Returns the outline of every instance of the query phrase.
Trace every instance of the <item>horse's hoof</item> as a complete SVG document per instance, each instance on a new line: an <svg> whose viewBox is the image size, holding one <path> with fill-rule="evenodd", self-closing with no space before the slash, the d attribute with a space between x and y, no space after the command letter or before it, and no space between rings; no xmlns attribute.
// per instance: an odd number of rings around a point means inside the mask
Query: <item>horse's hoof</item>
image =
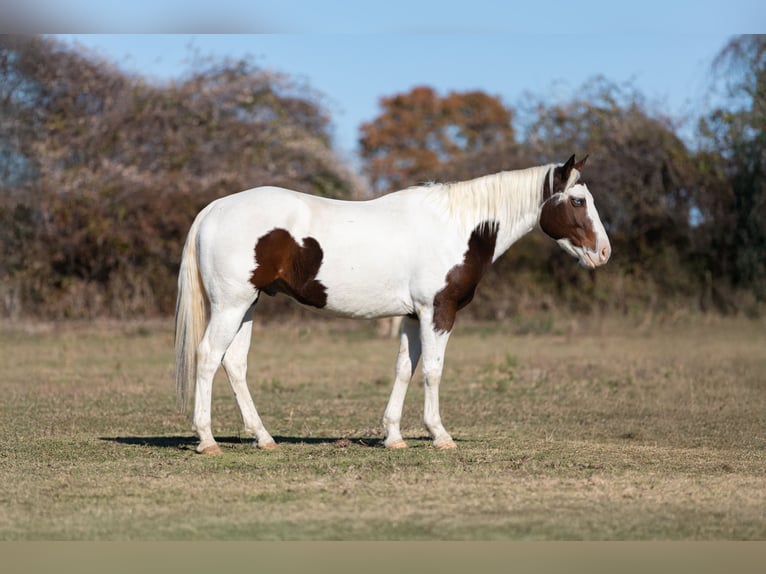
<svg viewBox="0 0 766 574"><path fill-rule="evenodd" d="M457 448L457 446L452 439L447 439L440 442L434 444L434 448L441 450L446 450L453 449Z"/></svg>
<svg viewBox="0 0 766 574"><path fill-rule="evenodd" d="M405 441L401 439L398 440L391 443L385 444L385 447L389 449L402 449L407 448L407 445Z"/></svg>
<svg viewBox="0 0 766 574"><path fill-rule="evenodd" d="M278 446L276 442L272 440L272 441L267 442L263 443L257 443L256 446L261 449L269 451L277 450Z"/></svg>
<svg viewBox="0 0 766 574"><path fill-rule="evenodd" d="M197 452L200 454L211 455L215 455L222 454L222 450L216 442L211 445L206 446L208 447L201 448L201 445L197 447Z"/></svg>

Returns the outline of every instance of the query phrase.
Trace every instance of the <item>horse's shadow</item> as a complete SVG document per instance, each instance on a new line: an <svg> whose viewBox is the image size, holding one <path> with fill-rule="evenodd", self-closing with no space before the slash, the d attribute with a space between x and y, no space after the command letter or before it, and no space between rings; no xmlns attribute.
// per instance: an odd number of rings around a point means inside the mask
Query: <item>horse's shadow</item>
<svg viewBox="0 0 766 574"><path fill-rule="evenodd" d="M100 437L100 440L130 446L142 446L156 448L169 448L185 450L194 450L198 442L198 438L194 436L119 436L115 437ZM335 436L334 437L273 436L276 444L295 444L348 446L352 445L375 448L383 447L383 438ZM229 436L225 437L216 437L216 441L222 444L245 445L252 445L254 439L240 436Z"/></svg>

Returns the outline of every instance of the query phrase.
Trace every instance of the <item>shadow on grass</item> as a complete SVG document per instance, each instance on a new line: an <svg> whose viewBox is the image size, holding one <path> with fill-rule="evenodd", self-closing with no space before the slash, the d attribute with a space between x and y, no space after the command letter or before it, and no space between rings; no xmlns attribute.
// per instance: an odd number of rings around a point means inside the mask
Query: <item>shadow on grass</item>
<svg viewBox="0 0 766 574"><path fill-rule="evenodd" d="M100 437L100 440L130 446L145 446L159 448L194 449L198 443L197 437L191 436L126 436L122 437ZM348 446L353 445L377 448L383 446L383 438L355 437L309 437L287 436L273 436L277 444L306 444L311 445L332 444L338 446ZM253 443L253 439L235 436L216 437L216 441L221 444L244 444L249 445Z"/></svg>

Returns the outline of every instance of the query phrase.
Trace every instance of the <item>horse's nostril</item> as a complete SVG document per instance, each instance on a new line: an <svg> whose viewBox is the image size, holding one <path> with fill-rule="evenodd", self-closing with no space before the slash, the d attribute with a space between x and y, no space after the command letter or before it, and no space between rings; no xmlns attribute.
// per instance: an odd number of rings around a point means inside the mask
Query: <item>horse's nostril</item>
<svg viewBox="0 0 766 574"><path fill-rule="evenodd" d="M609 258L610 254L610 247L608 246L604 246L601 250L600 255L602 262L604 262Z"/></svg>

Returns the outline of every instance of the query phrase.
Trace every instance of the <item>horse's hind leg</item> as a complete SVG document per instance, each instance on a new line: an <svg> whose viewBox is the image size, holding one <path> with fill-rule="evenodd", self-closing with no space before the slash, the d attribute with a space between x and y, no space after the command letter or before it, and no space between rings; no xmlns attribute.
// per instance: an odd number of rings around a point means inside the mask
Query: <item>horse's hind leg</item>
<svg viewBox="0 0 766 574"><path fill-rule="evenodd" d="M220 450L213 436L211 426L211 410L213 378L227 350L239 331L246 313L251 305L250 301L246 305L238 306L230 306L223 308L214 305L211 310L211 316L204 335L197 350L197 367L193 427L200 439L197 452L208 454L218 453Z"/></svg>
<svg viewBox="0 0 766 574"><path fill-rule="evenodd" d="M276 444L264 426L259 416L246 383L247 357L250 345L252 332L252 317L254 307L251 307L246 314L238 332L226 351L223 360L223 366L226 372L240 411L246 432L255 436L257 446L263 449L271 449L276 448Z"/></svg>

